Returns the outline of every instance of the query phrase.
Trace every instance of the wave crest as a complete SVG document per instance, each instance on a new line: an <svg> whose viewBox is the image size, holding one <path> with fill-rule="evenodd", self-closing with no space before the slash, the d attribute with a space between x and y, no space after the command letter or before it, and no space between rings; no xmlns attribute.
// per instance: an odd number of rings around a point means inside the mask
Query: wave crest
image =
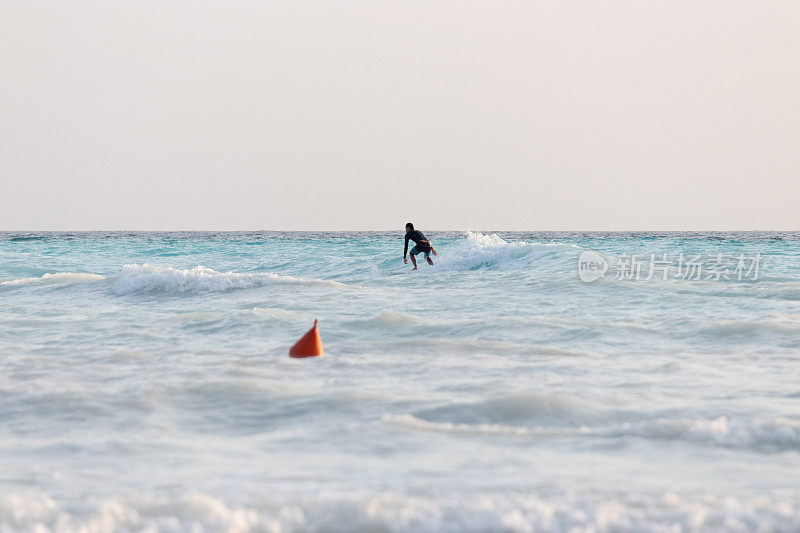
<svg viewBox="0 0 800 533"><path fill-rule="evenodd" d="M556 242L546 243L532 243L520 241L509 242L494 234L489 234L467 231L465 241L461 241L453 248L442 254L433 269L447 271L482 270L512 270L529 269L543 259L551 256L561 264L571 264L575 259L574 254L564 255L563 250L576 250L581 248L575 245Z"/></svg>
<svg viewBox="0 0 800 533"><path fill-rule="evenodd" d="M767 451L800 450L800 421L786 418L733 422L724 416L712 419L660 419L633 424L627 423L605 433L609 437L635 436L653 439L680 440L735 449L751 449Z"/></svg>
<svg viewBox="0 0 800 533"><path fill-rule="evenodd" d="M89 281L93 281L105 279L105 276L91 273L80 273L64 272L62 273L46 273L39 277L30 277L4 281L0 285L21 285L39 282L68 282Z"/></svg>
<svg viewBox="0 0 800 533"><path fill-rule="evenodd" d="M712 419L656 419L633 423L627 422L612 426L601 427L577 426L532 426L510 424L459 422L432 420L406 413L398 415L383 415L383 422L413 430L468 435L508 435L526 437L576 437L615 438L636 437L645 439L682 441L723 448L751 450L769 452L800 450L800 421L786 418L743 421L731 421L725 416Z"/></svg>
<svg viewBox="0 0 800 533"><path fill-rule="evenodd" d="M311 278L300 278L275 274L270 272L258 273L219 272L207 267L200 265L190 269L177 269L170 267L160 267L147 264L125 264L115 284L115 294L120 295L151 292L186 292L209 293L238 289L254 288L276 284L305 285L319 285L339 287L347 287L347 285L336 281Z"/></svg>
<svg viewBox="0 0 800 533"><path fill-rule="evenodd" d="M407 413L398 415L384 415L381 421L394 425L417 430L446 433L480 435L514 435L518 436L541 435L552 435L557 432L563 434L557 430L547 430L541 427L531 428L526 427L496 424L476 424L441 422L434 422L420 418Z"/></svg>

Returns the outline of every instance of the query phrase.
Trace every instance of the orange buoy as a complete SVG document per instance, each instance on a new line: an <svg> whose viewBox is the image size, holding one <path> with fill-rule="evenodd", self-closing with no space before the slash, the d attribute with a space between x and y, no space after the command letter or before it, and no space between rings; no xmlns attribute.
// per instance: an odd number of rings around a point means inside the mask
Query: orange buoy
<svg viewBox="0 0 800 533"><path fill-rule="evenodd" d="M296 358L303 358L323 355L324 351L319 333L317 329L317 320L315 320L313 327L290 348L289 353L290 356Z"/></svg>

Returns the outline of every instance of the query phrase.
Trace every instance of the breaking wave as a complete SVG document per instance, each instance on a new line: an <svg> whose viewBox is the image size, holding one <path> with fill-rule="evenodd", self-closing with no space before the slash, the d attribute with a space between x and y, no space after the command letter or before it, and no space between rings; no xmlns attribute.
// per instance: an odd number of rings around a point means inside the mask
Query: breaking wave
<svg viewBox="0 0 800 533"><path fill-rule="evenodd" d="M38 277L30 277L4 281L0 285L21 285L39 282L68 282L93 281L105 279L105 276L91 273L80 273L65 272L61 273L47 273Z"/></svg>
<svg viewBox="0 0 800 533"><path fill-rule="evenodd" d="M406 413L397 415L383 415L383 422L413 430L472 435L502 435L540 437L578 437L582 436L608 438L638 437L647 439L684 441L709 446L770 452L800 450L800 420L785 418L733 422L724 416L712 419L659 419L601 427L579 426L533 426L487 423L469 423L429 420L424 417Z"/></svg>
<svg viewBox="0 0 800 533"><path fill-rule="evenodd" d="M635 423L626 423L604 433L609 437L636 436L653 439L682 440L697 443L737 449L751 449L767 451L800 450L800 420L781 418L744 421L730 421L726 415L712 419L660 419Z"/></svg>
<svg viewBox="0 0 800 533"><path fill-rule="evenodd" d="M384 415L381 420L390 424L416 430L460 434L485 435L513 435L520 436L539 435L546 436L567 435L571 432L554 428L549 428L540 427L530 428L522 426L516 426L496 424L473 424L429 421L407 413L398 415Z"/></svg>
<svg viewBox="0 0 800 533"><path fill-rule="evenodd" d="M170 267L160 267L147 264L126 264L123 268L115 284L114 291L118 295L152 292L188 292L207 293L220 292L235 289L245 289L277 284L292 285L348 287L344 284L336 281L311 278L301 278L270 273L255 273L219 272L201 265L190 269L177 269Z"/></svg>
<svg viewBox="0 0 800 533"><path fill-rule="evenodd" d="M494 234L487 235L477 232L467 231L465 240L460 242L439 257L438 262L434 257L435 265L432 270L446 271L481 270L485 269L496 270L509 270L528 269L545 259L556 262L560 265L572 264L577 257L572 253L564 255L564 251L581 250L579 246L557 242L545 243L531 243L520 241L509 242Z"/></svg>

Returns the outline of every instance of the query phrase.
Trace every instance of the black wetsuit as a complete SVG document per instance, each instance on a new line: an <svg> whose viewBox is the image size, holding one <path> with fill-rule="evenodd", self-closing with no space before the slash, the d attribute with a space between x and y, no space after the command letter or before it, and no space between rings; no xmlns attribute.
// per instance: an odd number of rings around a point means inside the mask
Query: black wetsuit
<svg viewBox="0 0 800 533"><path fill-rule="evenodd" d="M408 250L408 246L409 240L413 240L415 242L418 249L419 250L424 253L428 253L431 251L431 247L430 243L421 231L415 229L410 231L406 232L405 237L404 258L406 257Z"/></svg>

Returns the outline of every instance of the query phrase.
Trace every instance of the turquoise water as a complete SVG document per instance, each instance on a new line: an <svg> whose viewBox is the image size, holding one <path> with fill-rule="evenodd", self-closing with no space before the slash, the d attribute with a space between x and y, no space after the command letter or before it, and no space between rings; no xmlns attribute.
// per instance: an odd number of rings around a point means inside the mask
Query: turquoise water
<svg viewBox="0 0 800 533"><path fill-rule="evenodd" d="M416 272L402 263L402 233L0 233L0 530L116 530L401 531L694 530L799 530L800 518L800 233L426 233L440 253ZM706 269L720 253L729 258L727 276L684 279L675 265L645 280L650 257L700 256ZM317 318L326 356L295 361L286 352ZM604 277L589 283L579 280L578 258L591 249L610 263ZM616 275L629 254L644 260L641 277ZM736 279L736 257L759 268Z"/></svg>

